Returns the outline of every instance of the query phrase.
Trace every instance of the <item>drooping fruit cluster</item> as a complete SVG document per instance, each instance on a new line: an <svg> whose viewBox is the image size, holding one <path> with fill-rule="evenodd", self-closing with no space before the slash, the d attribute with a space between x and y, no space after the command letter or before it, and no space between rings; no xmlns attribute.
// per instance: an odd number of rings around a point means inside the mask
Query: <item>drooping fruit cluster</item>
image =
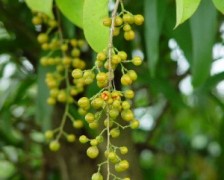
<svg viewBox="0 0 224 180"><path fill-rule="evenodd" d="M74 128L83 128L83 120L75 120L69 112L69 104L74 103L74 97L83 91L84 87L89 82L77 81L71 81L70 74L73 68L78 68L82 70L86 67L85 61L81 59L82 52L87 51L87 45L85 41L81 39L64 39L60 30L60 24L54 19L49 18L49 17L42 13L36 13L32 20L33 24L41 29L41 33L37 36L37 40L47 55L43 56L40 60L41 66L51 66L55 67L53 71L47 73L45 81L49 89L49 97L46 102L50 105L55 105L57 102L64 103L66 107L61 123L59 127L53 130L49 130L45 132L46 139L51 140L49 146L52 151L57 151L60 147L59 140L61 136L64 136L68 142L74 142L77 137L73 134L67 134L63 129L67 117L72 121Z"/></svg>
<svg viewBox="0 0 224 180"><path fill-rule="evenodd" d="M124 10L124 11L115 17L115 21L114 21L115 26L113 34L113 36L117 36L119 35L121 30L125 31L124 32L124 39L128 41L130 41L134 39L135 37L135 33L132 28L132 24L133 26L134 24L139 26L143 24L144 22L144 17L141 15L140 14L134 15L133 14L129 12ZM112 18L108 17L106 17L105 19L104 17L103 24L106 26L110 27L112 22Z"/></svg>
<svg viewBox="0 0 224 180"><path fill-rule="evenodd" d="M100 144L106 141L106 143L102 144L106 146L104 154L106 161L98 165L98 171L92 175L92 180L102 180L104 179L101 173L101 166L107 165L107 180L111 175L114 179L127 180L131 178L120 178L110 172L110 169L113 165L116 172L123 172L129 168L129 162L121 156L128 153L128 147L124 146L119 147L111 143L111 139L119 137L123 129L130 128L135 129L139 127L139 121L134 118L134 113L131 109L132 105L132 100L135 94L133 90L130 87L137 78L137 74L134 70L125 68L126 63L131 63L136 66L142 65L143 58L136 56L130 59L125 51L120 51L113 47L113 36L116 35L116 31L123 28L125 32L123 37L127 40L134 40L135 34L131 27L132 24L141 25L144 21L143 15L133 15L125 10L119 15L114 16L117 10L114 10L111 18L104 19L103 24L110 27L110 41L108 47L101 52L97 53L95 65L92 69L82 70L79 68L75 68L72 72L72 76L75 81L86 82L86 84L92 84L96 79L96 85L100 88L99 92L90 98L86 97L81 97L78 101L79 113L83 115L86 122L89 126L89 128L96 130L98 133L95 138L89 138L85 135L79 136L79 141L82 143L89 143L89 147L86 152L87 156L92 159L97 158L100 152L99 147ZM114 79L115 73L113 72L121 70L121 75L120 82L123 86L123 88L117 91ZM122 3L120 0L116 2Z"/></svg>

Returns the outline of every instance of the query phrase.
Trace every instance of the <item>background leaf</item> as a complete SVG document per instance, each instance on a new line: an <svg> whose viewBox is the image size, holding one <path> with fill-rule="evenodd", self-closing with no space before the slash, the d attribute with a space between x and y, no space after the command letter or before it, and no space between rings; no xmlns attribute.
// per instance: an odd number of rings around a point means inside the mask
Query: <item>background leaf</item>
<svg viewBox="0 0 224 180"><path fill-rule="evenodd" d="M176 0L176 24L175 28L176 27L185 21L192 16L197 9L201 1L202 0Z"/></svg>
<svg viewBox="0 0 224 180"><path fill-rule="evenodd" d="M192 72L192 78L193 84L195 87L199 86L205 82L205 81L208 77L210 72L210 68L212 61L212 50L214 42L216 31L216 11L211 1L209 0L204 0L194 16L191 19L191 28L193 44L193 51ZM206 22L204 18L204 17L206 17ZM207 10L209 7L209 11Z"/></svg>
<svg viewBox="0 0 224 180"><path fill-rule="evenodd" d="M57 5L58 7L64 15L65 16L72 22L79 27L82 28L83 24L83 10L84 0L56 0Z"/></svg>
<svg viewBox="0 0 224 180"><path fill-rule="evenodd" d="M151 74L153 77L155 74L157 62L159 58L159 43L160 33L162 25L163 19L164 21L165 9L166 5L165 1L150 0L145 0L144 3L144 7L145 7L144 11L146 20L145 23L145 31L146 43L147 51L146 51L148 59L149 59L148 64Z"/></svg>
<svg viewBox="0 0 224 180"><path fill-rule="evenodd" d="M25 1L27 5L31 10L40 12L44 13L49 16L49 17L54 18L52 10L53 0L25 0Z"/></svg>
<svg viewBox="0 0 224 180"><path fill-rule="evenodd" d="M107 17L108 15L108 0L99 0L95 1L91 0L85 0L84 4L83 17L83 24L84 34L86 39L94 51L98 52L103 50L103 49L107 47L109 39L109 29L103 25L103 18Z"/></svg>
<svg viewBox="0 0 224 180"><path fill-rule="evenodd" d="M213 0L213 2L215 6L220 12L224 14L224 0Z"/></svg>

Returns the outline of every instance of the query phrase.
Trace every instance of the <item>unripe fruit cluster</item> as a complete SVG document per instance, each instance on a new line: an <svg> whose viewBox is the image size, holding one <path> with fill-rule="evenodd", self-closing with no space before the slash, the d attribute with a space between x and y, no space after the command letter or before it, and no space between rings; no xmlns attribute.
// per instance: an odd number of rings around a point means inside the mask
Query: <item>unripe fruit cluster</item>
<svg viewBox="0 0 224 180"><path fill-rule="evenodd" d="M120 34L120 30L123 29L124 33L124 38L128 41L133 40L135 37L135 33L132 29L132 25L134 24L139 26L143 24L144 22L144 17L141 15L140 14L134 15L129 12L125 12L120 15L115 17L115 26L113 34L114 36L118 36ZM106 17L105 19L104 17L103 23L105 26L110 27L112 23L112 19L108 17Z"/></svg>

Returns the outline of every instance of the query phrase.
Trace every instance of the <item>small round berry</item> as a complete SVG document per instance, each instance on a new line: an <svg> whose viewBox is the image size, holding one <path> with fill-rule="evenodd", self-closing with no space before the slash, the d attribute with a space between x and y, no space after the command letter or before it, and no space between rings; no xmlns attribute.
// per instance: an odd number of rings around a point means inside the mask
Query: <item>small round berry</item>
<svg viewBox="0 0 224 180"><path fill-rule="evenodd" d="M108 27L111 26L112 21L111 18L107 17L106 16L103 20L103 25L108 26Z"/></svg>
<svg viewBox="0 0 224 180"><path fill-rule="evenodd" d="M142 25L144 21L144 17L142 15L138 14L139 15L135 15L134 18L134 23L137 25Z"/></svg>
<svg viewBox="0 0 224 180"><path fill-rule="evenodd" d="M104 102L102 98L95 98L91 103L92 107L96 109L102 108L104 104Z"/></svg>
<svg viewBox="0 0 224 180"><path fill-rule="evenodd" d="M76 138L74 134L68 134L70 135L66 135L68 136L66 137L68 142L74 142Z"/></svg>
<svg viewBox="0 0 224 180"><path fill-rule="evenodd" d="M113 121L111 120L105 119L104 122L104 126L107 127L107 126L112 127L113 125Z"/></svg>
<svg viewBox="0 0 224 180"><path fill-rule="evenodd" d="M54 151L58 151L60 148L60 143L56 140L52 141L51 141L49 145L50 150L56 152Z"/></svg>
<svg viewBox="0 0 224 180"><path fill-rule="evenodd" d="M115 171L120 172L122 172L128 169L129 168L129 164L127 160L123 160L121 161L115 165Z"/></svg>
<svg viewBox="0 0 224 180"><path fill-rule="evenodd" d="M80 51L78 48L74 48L71 53L72 56L75 57L79 57L81 52Z"/></svg>
<svg viewBox="0 0 224 180"><path fill-rule="evenodd" d="M94 121L95 119L94 114L90 113L87 113L85 117L85 120L89 123L95 122Z"/></svg>
<svg viewBox="0 0 224 180"><path fill-rule="evenodd" d="M121 80L121 84L125 86L130 85L132 84L132 80L128 74L124 74L123 76L122 74Z"/></svg>
<svg viewBox="0 0 224 180"><path fill-rule="evenodd" d="M120 112L116 109L111 109L109 112L110 117L114 119L118 117L119 113Z"/></svg>
<svg viewBox="0 0 224 180"><path fill-rule="evenodd" d="M105 61L107 57L105 53L104 52L100 52L98 53L96 59L97 57L97 60L101 62L101 61Z"/></svg>
<svg viewBox="0 0 224 180"><path fill-rule="evenodd" d="M125 24L123 28L124 32L125 30L126 32L131 30L131 26L129 24Z"/></svg>
<svg viewBox="0 0 224 180"><path fill-rule="evenodd" d="M68 50L68 45L66 44L62 44L61 46L61 50L65 52L66 51Z"/></svg>
<svg viewBox="0 0 224 180"><path fill-rule="evenodd" d="M83 108L85 108L89 106L90 104L90 102L88 98L87 97L83 97L78 100L78 105Z"/></svg>
<svg viewBox="0 0 224 180"><path fill-rule="evenodd" d="M38 25L42 24L42 19L40 17L36 16L32 18L32 22L34 25Z"/></svg>
<svg viewBox="0 0 224 180"><path fill-rule="evenodd" d="M133 70L128 70L127 74L128 74L133 81L137 80L137 73Z"/></svg>
<svg viewBox="0 0 224 180"><path fill-rule="evenodd" d="M98 142L98 144L103 142L104 139L102 135L100 135L96 137L96 139Z"/></svg>
<svg viewBox="0 0 224 180"><path fill-rule="evenodd" d="M54 97L50 97L47 99L47 103L50 105L55 105L56 103L56 99Z"/></svg>
<svg viewBox="0 0 224 180"><path fill-rule="evenodd" d="M116 16L115 19L115 26L119 26L123 24L123 20L120 16Z"/></svg>
<svg viewBox="0 0 224 180"><path fill-rule="evenodd" d="M75 120L73 123L73 127L79 129L83 127L83 123L82 120Z"/></svg>
<svg viewBox="0 0 224 180"><path fill-rule="evenodd" d="M120 28L114 28L113 35L114 36L118 36L120 33Z"/></svg>
<svg viewBox="0 0 224 180"><path fill-rule="evenodd" d="M49 20L48 25L53 28L57 26L58 25L57 21L53 20L55 19L50 19L52 20Z"/></svg>
<svg viewBox="0 0 224 180"><path fill-rule="evenodd" d="M127 101L123 101L122 103L122 107L125 111L126 110L131 108L131 104Z"/></svg>
<svg viewBox="0 0 224 180"><path fill-rule="evenodd" d="M99 125L96 120L95 122L94 120L94 122L89 123L89 127L92 129L97 129Z"/></svg>
<svg viewBox="0 0 224 180"><path fill-rule="evenodd" d="M137 56L136 56L132 59L132 63L136 66L138 66L142 64L142 60L141 57Z"/></svg>
<svg viewBox="0 0 224 180"><path fill-rule="evenodd" d="M124 178L121 180L132 180L128 177Z"/></svg>
<svg viewBox="0 0 224 180"><path fill-rule="evenodd" d="M134 116L133 112L129 109L128 110L124 110L121 112L121 116L123 120L128 121L129 121L133 120Z"/></svg>
<svg viewBox="0 0 224 180"><path fill-rule="evenodd" d="M125 90L124 94L125 98L130 99L134 98L134 91L129 89L130 90Z"/></svg>
<svg viewBox="0 0 224 180"><path fill-rule="evenodd" d="M118 55L121 59L123 61L127 60L127 53L124 51L120 51L119 50Z"/></svg>
<svg viewBox="0 0 224 180"><path fill-rule="evenodd" d="M96 139L92 139L90 142L91 146L97 146L98 145L98 141Z"/></svg>
<svg viewBox="0 0 224 180"><path fill-rule="evenodd" d="M125 146L123 146L119 148L121 154L123 154L123 155L128 153L128 148Z"/></svg>
<svg viewBox="0 0 224 180"><path fill-rule="evenodd" d="M41 44L46 43L48 40L48 35L44 33L40 33L37 38L38 42Z"/></svg>
<svg viewBox="0 0 224 180"><path fill-rule="evenodd" d="M53 138L54 134L54 132L50 130L47 130L44 135L45 135L45 138L48 139L48 140Z"/></svg>
<svg viewBox="0 0 224 180"><path fill-rule="evenodd" d="M140 124L138 120L134 120L132 121L131 122L130 126L133 130L134 129L140 128L139 127Z"/></svg>
<svg viewBox="0 0 224 180"><path fill-rule="evenodd" d="M124 36L125 40L130 41L134 39L135 37L135 32L131 30L126 32L125 31Z"/></svg>
<svg viewBox="0 0 224 180"><path fill-rule="evenodd" d="M81 135L79 138L79 142L83 144L87 143L89 140L85 135Z"/></svg>
<svg viewBox="0 0 224 180"><path fill-rule="evenodd" d="M113 55L112 58L112 63L115 64L119 64L121 61L121 59L119 55Z"/></svg>
<svg viewBox="0 0 224 180"><path fill-rule="evenodd" d="M74 47L76 47L78 45L78 41L76 39L72 39L71 41L70 39L70 44Z"/></svg>
<svg viewBox="0 0 224 180"><path fill-rule="evenodd" d="M132 14L128 13L123 15L123 19L124 23L126 23L130 24L134 23L134 16Z"/></svg>
<svg viewBox="0 0 224 180"><path fill-rule="evenodd" d="M102 82L106 81L107 79L108 81L108 77L107 73L103 72L99 72L96 76L97 81Z"/></svg>
<svg viewBox="0 0 224 180"><path fill-rule="evenodd" d="M116 160L117 156L115 152L109 152L108 155L109 160L113 161Z"/></svg>
<svg viewBox="0 0 224 180"><path fill-rule="evenodd" d="M120 136L120 130L117 128L113 128L110 132L110 134L112 138L116 138Z"/></svg>
<svg viewBox="0 0 224 180"><path fill-rule="evenodd" d="M88 157L92 159L96 158L97 157L99 153L99 148L98 150L97 146L90 146L87 150L86 152Z"/></svg>
<svg viewBox="0 0 224 180"><path fill-rule="evenodd" d="M102 177L101 173L97 172L98 173L94 173L91 178L91 180L103 180L103 175Z"/></svg>

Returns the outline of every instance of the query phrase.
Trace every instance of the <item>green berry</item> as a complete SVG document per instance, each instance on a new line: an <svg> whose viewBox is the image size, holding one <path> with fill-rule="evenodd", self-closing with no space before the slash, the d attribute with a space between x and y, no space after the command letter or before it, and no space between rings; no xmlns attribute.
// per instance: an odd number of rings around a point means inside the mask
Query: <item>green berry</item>
<svg viewBox="0 0 224 180"><path fill-rule="evenodd" d="M60 143L56 140L52 141L51 141L49 145L50 150L56 152L54 151L58 151L60 148Z"/></svg>
<svg viewBox="0 0 224 180"><path fill-rule="evenodd" d="M96 158L97 157L99 153L99 148L98 150L97 146L92 146L88 148L86 152L88 157L92 159Z"/></svg>
<svg viewBox="0 0 224 180"><path fill-rule="evenodd" d="M81 135L79 138L80 143L84 144L88 142L89 140L85 135Z"/></svg>

